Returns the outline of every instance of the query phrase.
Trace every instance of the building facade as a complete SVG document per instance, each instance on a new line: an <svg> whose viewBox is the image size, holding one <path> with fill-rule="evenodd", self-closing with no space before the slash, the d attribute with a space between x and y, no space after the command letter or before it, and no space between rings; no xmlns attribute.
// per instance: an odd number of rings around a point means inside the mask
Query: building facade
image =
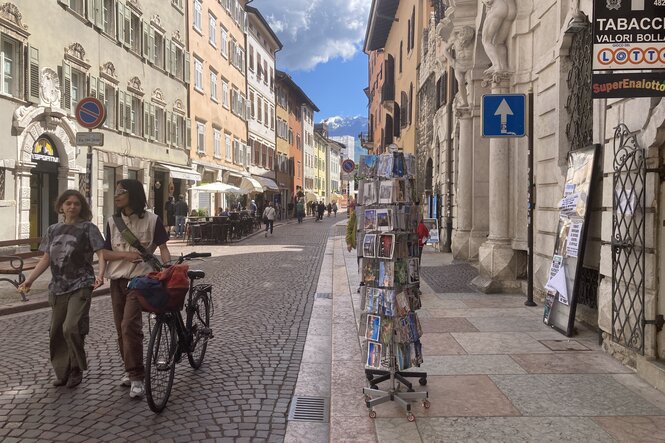
<svg viewBox="0 0 665 443"><path fill-rule="evenodd" d="M382 91L384 83L384 68L385 60L383 48L368 52L368 86L366 90L369 104L368 109L368 128L367 137L361 140L362 147L368 149L368 153L372 154L383 152L383 148L386 146L384 129L385 115L385 109L381 106L382 98Z"/></svg>
<svg viewBox="0 0 665 443"><path fill-rule="evenodd" d="M244 9L246 0L227 0L220 2L197 0L189 0L187 4L189 21L187 25L191 55L191 75L189 108L192 122L191 133L192 145L190 153L193 165L201 175L201 182L208 183L219 181L239 186L243 185L242 180L251 161L251 153L248 147L247 120L246 39L247 15ZM221 193L201 192L191 190L191 207L201 209L212 215L217 208L229 206L228 198ZM254 184L250 182L245 185L252 188Z"/></svg>
<svg viewBox="0 0 665 443"><path fill-rule="evenodd" d="M593 1L499 1L504 8L494 9L477 0L457 1L452 9L446 7L447 2L436 2L422 39L428 43L422 51L418 79L418 138L419 176L423 176L422 196L437 196L441 226L450 225L450 245L455 258L476 262L481 273L473 285L485 292L526 290L528 240L527 235L527 200L529 192L527 137L510 139L482 138L481 133L481 101L484 94L533 93L534 195L533 290L537 299L544 300L558 234L559 203L563 195L570 154L593 145L599 157L596 178L590 189L590 214L585 252L578 276L581 290L575 293L576 319L599 329L604 349L632 367L653 385L665 390L665 376L659 363L665 358L665 334L656 324L665 312L663 243L662 204L665 193L660 176L665 140L662 136L665 125L665 101L660 98L591 99L591 89ZM635 254L626 259L620 251L627 248ZM621 249L613 249L617 238L622 238ZM629 234L621 233L627 225ZM493 34L503 28L505 33Z"/></svg>
<svg viewBox="0 0 665 443"><path fill-rule="evenodd" d="M276 54L283 46L259 10L247 5L248 21L247 43L248 63L247 77L248 97L251 109L248 119L248 129L249 147L252 153L249 171L252 175L263 187L265 192L256 196L258 205L262 208L264 199L281 204L281 196L279 187L276 182L277 160L278 154L276 148L276 111L275 88L275 60Z"/></svg>
<svg viewBox="0 0 665 443"><path fill-rule="evenodd" d="M176 2L141 1L92 0L87 2L59 0L52 2L6 2L0 8L0 31L2 40L3 76L0 117L3 135L0 204L0 214L6 222L0 229L0 239L40 237L48 225L58 220L51 204L59 193L70 188L90 191L94 222L100 225L113 211L113 197L116 181L123 178L136 178L144 182L150 205L160 216L167 196L185 191L189 180L199 179L198 174L190 169L188 152L187 83L189 79L189 57L185 44L185 10ZM76 133L84 129L76 123L74 114L78 101L87 96L97 97L106 107L106 121L97 131L104 133L104 146L92 148L90 188L86 182L88 148L76 146ZM49 24L59 30L57 34L40 32L44 17L49 17Z"/></svg>

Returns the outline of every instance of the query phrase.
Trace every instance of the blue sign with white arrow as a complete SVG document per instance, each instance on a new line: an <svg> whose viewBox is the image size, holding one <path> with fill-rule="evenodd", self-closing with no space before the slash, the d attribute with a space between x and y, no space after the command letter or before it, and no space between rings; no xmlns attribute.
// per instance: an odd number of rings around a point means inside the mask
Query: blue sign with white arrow
<svg viewBox="0 0 665 443"><path fill-rule="evenodd" d="M522 137L526 135L526 94L489 94L482 97L482 137L499 138Z"/></svg>

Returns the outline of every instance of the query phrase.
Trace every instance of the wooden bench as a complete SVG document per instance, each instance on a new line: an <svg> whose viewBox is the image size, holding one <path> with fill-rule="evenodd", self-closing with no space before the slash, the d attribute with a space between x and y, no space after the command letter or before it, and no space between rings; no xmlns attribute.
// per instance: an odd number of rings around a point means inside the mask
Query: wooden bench
<svg viewBox="0 0 665 443"><path fill-rule="evenodd" d="M34 269L42 256L43 252L31 249L38 247L42 238L29 238L16 240L0 241L0 251L8 251L6 252L0 252L0 281L5 281L17 287L25 281L24 271L30 270ZM21 294L22 300L27 301L25 294Z"/></svg>

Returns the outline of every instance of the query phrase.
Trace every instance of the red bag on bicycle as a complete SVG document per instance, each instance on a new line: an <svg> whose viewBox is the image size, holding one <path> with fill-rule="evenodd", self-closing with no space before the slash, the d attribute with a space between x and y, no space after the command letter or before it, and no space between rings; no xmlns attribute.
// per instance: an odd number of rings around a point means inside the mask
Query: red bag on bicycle
<svg viewBox="0 0 665 443"><path fill-rule="evenodd" d="M136 297L144 312L161 313L179 311L183 308L185 297L189 288L189 280L187 276L189 265L179 264L164 269L158 272L152 272L145 276L136 277L131 280L128 286L134 296Z"/></svg>

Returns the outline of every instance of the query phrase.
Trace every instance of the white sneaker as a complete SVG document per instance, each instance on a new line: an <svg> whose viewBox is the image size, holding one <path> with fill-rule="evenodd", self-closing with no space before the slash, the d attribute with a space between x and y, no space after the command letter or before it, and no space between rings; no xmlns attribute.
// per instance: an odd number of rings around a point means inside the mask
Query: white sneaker
<svg viewBox="0 0 665 443"><path fill-rule="evenodd" d="M130 398L141 398L145 395L145 390L143 381L131 381L131 385L130 392L129 394Z"/></svg>
<svg viewBox="0 0 665 443"><path fill-rule="evenodd" d="M120 384L120 385L125 387L129 387L131 386L131 382L129 377L127 373L125 373L122 378Z"/></svg>

